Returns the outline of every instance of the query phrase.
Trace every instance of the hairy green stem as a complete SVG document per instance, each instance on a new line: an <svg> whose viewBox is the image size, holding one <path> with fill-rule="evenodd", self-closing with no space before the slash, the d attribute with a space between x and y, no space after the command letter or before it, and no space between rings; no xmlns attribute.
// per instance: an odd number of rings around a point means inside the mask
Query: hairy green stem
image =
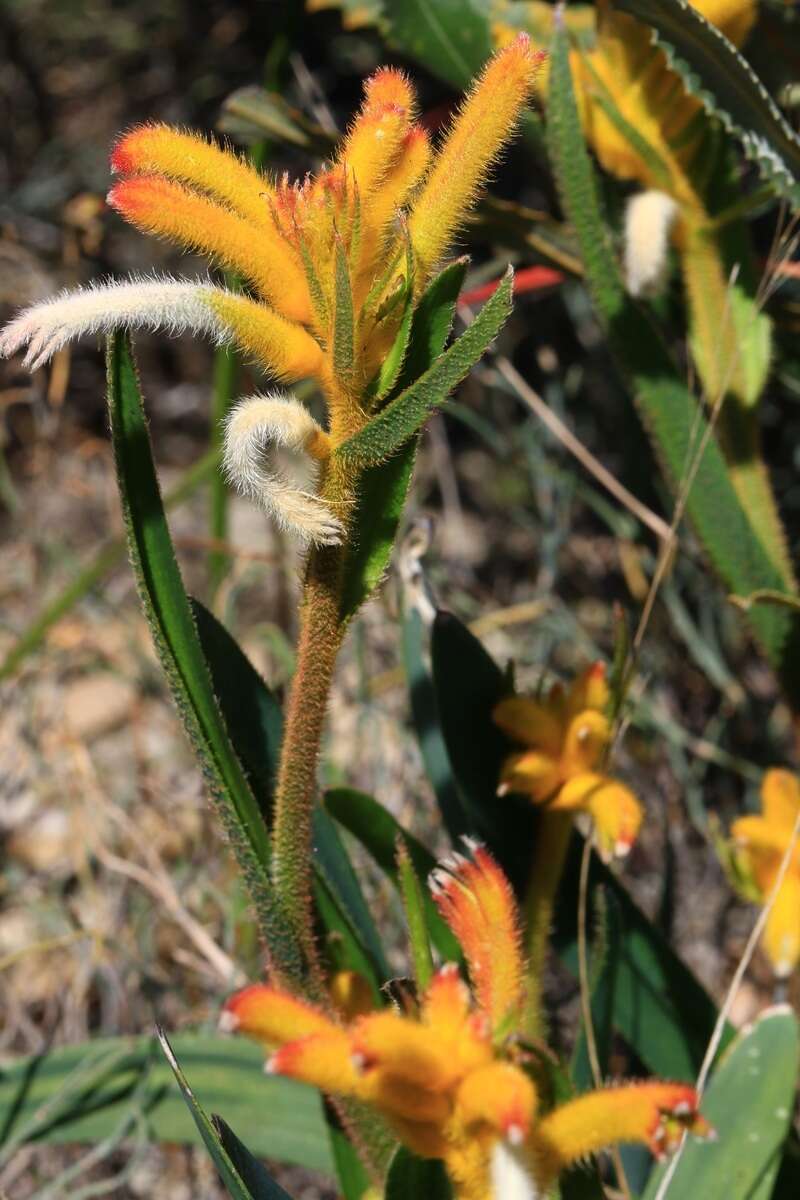
<svg viewBox="0 0 800 1200"><path fill-rule="evenodd" d="M273 879L280 903L303 954L312 984L320 979L319 961L314 934L311 891L312 875L312 819L318 760L334 671L346 624L341 615L342 574L349 549L349 532L347 528L341 545L313 548L309 557L301 608L301 626L298 642L296 667L288 700L275 797L273 837ZM329 467L319 495L346 525L348 513L347 490L338 465Z"/></svg>
<svg viewBox="0 0 800 1200"><path fill-rule="evenodd" d="M526 1031L532 1039L544 1038L547 1033L542 1001L543 980L555 898L563 870L572 831L572 812L548 812L544 809L540 815L534 857L525 905L526 945L529 975L527 992Z"/></svg>

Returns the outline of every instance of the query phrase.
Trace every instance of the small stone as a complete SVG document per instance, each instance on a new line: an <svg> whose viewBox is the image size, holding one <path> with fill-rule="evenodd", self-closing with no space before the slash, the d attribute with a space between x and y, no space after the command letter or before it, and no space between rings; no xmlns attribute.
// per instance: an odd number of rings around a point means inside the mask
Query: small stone
<svg viewBox="0 0 800 1200"><path fill-rule="evenodd" d="M81 740L90 741L117 728L127 720L136 696L135 688L127 681L111 675L98 673L79 679L65 689L64 709L67 728L72 735Z"/></svg>

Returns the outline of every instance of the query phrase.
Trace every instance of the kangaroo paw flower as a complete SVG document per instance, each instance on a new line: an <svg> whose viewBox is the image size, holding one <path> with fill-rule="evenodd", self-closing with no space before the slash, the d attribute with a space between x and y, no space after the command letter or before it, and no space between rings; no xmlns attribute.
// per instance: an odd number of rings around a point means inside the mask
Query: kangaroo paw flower
<svg viewBox="0 0 800 1200"><path fill-rule="evenodd" d="M320 459L327 457L329 438L301 403L289 397L273 394L265 396L254 396L239 402L226 419L223 466L230 482L242 493L256 500L275 520L281 528L291 531L306 543L334 545L340 542L343 535L342 524L314 492L294 487L279 469L269 470L264 466L268 450L273 447L293 451L312 474Z"/></svg>

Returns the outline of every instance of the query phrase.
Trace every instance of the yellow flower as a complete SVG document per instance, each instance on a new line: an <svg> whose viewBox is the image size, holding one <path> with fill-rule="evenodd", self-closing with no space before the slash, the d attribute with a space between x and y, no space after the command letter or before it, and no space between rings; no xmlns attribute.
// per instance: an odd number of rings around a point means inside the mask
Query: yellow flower
<svg viewBox="0 0 800 1200"><path fill-rule="evenodd" d="M331 447L364 422L363 397L396 333L407 287L418 294L451 244L500 150L507 142L531 91L542 54L533 52L523 34L489 60L436 154L417 119L413 86L399 70L383 68L366 81L364 102L333 161L300 183L269 180L229 150L210 144L201 136L159 124L141 126L124 135L112 153L111 167L121 178L108 195L108 203L136 227L207 255L245 280L253 295L238 295L207 284L143 279L74 293L26 310L4 331L0 351L8 355L28 343L30 364L39 366L70 337L126 324L178 330L193 328L236 343L284 382L311 375L320 382L329 404ZM343 331L343 316L350 307L352 319Z"/></svg>
<svg viewBox="0 0 800 1200"><path fill-rule="evenodd" d="M609 697L604 665L598 661L586 669L567 691L557 683L546 697L537 700L523 696L512 696L501 701L494 710L494 722L512 739L527 748L508 757L503 765L497 794L524 793L547 811L579 811L591 815L600 852L606 857L627 854L637 836L642 819L642 808L629 788L602 773L601 767L609 744L611 729L606 713Z"/></svg>
<svg viewBox="0 0 800 1200"><path fill-rule="evenodd" d="M419 1001L404 1012L384 1008L349 1020L331 1016L275 987L255 984L231 997L222 1015L223 1028L239 1030L261 1042L270 1053L269 1070L372 1105L382 1113L402 1142L420 1156L444 1159L457 1200L502 1200L514 1182L514 1195L535 1197L550 1187L565 1166L618 1140L645 1142L658 1157L673 1149L685 1128L701 1135L709 1131L692 1088L682 1084L648 1082L594 1092L541 1115L537 1089L526 1069L527 1057L516 1035L524 1008L525 974L518 917L508 880L485 849L469 842L470 857L452 856L432 876L432 893L441 912L462 945L472 987L465 986L454 963L438 969Z"/></svg>
<svg viewBox="0 0 800 1200"><path fill-rule="evenodd" d="M796 776L782 768L766 771L761 788L762 814L741 817L731 826L731 843L732 865L739 890L748 898L763 903L772 892L785 854L789 846L800 809L800 782ZM787 869L768 917L762 940L764 950L777 976L784 977L792 972L800 959L800 846L795 845Z"/></svg>
<svg viewBox="0 0 800 1200"><path fill-rule="evenodd" d="M137 228L206 255L241 278L249 292L230 291L206 281L136 278L63 294L21 312L0 336L0 356L27 346L26 365L38 368L73 337L125 327L208 334L218 342L233 342L284 384L310 377L318 382L327 402L328 424L324 430L299 403L280 393L253 397L235 407L226 426L224 467L231 482L260 503L279 525L314 546L342 543L352 499L350 484L332 466L332 450L366 424L374 407L370 389L398 333L407 303L417 298L447 252L530 95L543 53L533 51L524 33L492 57L475 82L437 152L416 120L415 90L402 72L384 67L366 81L364 102L332 161L300 182L268 179L235 154L197 135L160 124L141 125L123 136L112 153L111 167L121 180L110 190L107 203ZM306 487L295 487L266 456L279 447L298 455Z"/></svg>

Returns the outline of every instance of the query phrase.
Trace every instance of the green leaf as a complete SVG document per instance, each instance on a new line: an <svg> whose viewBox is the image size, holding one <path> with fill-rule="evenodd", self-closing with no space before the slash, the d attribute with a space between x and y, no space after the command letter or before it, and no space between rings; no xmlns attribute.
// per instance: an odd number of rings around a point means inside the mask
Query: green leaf
<svg viewBox="0 0 800 1200"><path fill-rule="evenodd" d="M452 771L440 727L433 684L424 656L427 650L427 631L418 612L413 609L404 613L401 634L401 652L408 688L412 720L419 745L426 773L433 788L443 822L453 842L469 832L470 826Z"/></svg>
<svg viewBox="0 0 800 1200"><path fill-rule="evenodd" d="M269 849L267 829L220 712L174 552L160 494L135 367L127 337L118 332L109 338L107 356L108 396L115 461L130 554L137 581L140 598L181 719L203 767L212 794L254 902L262 928L276 962L295 978L301 972L302 956L274 900L268 871Z"/></svg>
<svg viewBox="0 0 800 1200"><path fill-rule="evenodd" d="M670 1197L695 1196L708 1200L770 1200L794 1108L800 1053L800 1035L797 1019L790 1007L782 1005L762 1012L755 1022L732 1043L713 1073L701 1107L719 1137L712 1145L688 1139L669 1188ZM664 1170L660 1167L652 1173L643 1200L654 1200Z"/></svg>
<svg viewBox="0 0 800 1200"><path fill-rule="evenodd" d="M756 164L763 179L795 207L800 206L800 141L746 60L717 28L707 20L686 0L613 0L614 6L653 28L656 43L663 49L672 68L680 75L687 90L701 101L709 114L720 119L727 130L739 140L747 157Z"/></svg>
<svg viewBox="0 0 800 1200"><path fill-rule="evenodd" d="M273 1180L265 1168L250 1152L236 1136L233 1131L221 1117L212 1114L211 1122L222 1146L232 1164L253 1200L290 1200L288 1193Z"/></svg>
<svg viewBox="0 0 800 1200"><path fill-rule="evenodd" d="M413 438L387 461L364 470L356 486L357 497L353 525L356 535L352 540L344 570L341 611L343 620L349 619L376 588L388 565L409 486L416 453L417 439ZM402 391L428 370L442 352L452 327L456 304L469 261L463 258L448 265L428 286L414 309L407 309L403 324L408 320L408 330L402 342L402 326L395 346L402 344L402 352L383 383L392 390Z"/></svg>
<svg viewBox="0 0 800 1200"><path fill-rule="evenodd" d="M472 833L482 838L499 858L516 887L524 887L532 860L536 821L533 806L514 797L498 797L496 793L503 759L515 749L491 718L495 707L510 690L507 678L474 635L451 613L440 611L434 620L431 647L432 674L439 722L453 776Z"/></svg>
<svg viewBox="0 0 800 1200"><path fill-rule="evenodd" d="M25 1142L69 1143L102 1141L114 1130L129 1111L136 1119L141 1132L148 1140L197 1145L202 1140L154 1037L122 1037L96 1040L20 1060L0 1070L0 1155ZM315 1090L287 1079L263 1074L264 1051L250 1041L213 1034L181 1033L172 1038L174 1048L204 1103L234 1126L254 1154L332 1174L333 1167L320 1098Z"/></svg>
<svg viewBox="0 0 800 1200"><path fill-rule="evenodd" d="M261 804L264 821L271 824L273 787L278 764L283 724L280 706L263 679L222 624L197 601L193 600L191 604L204 654L210 670L214 688L225 723L232 732L233 745L250 783ZM360 971L372 981L378 999L378 987L391 974L383 952L381 941L343 845L333 824L324 812L317 810L314 815L314 855L315 891L321 918L329 934L334 936L342 963Z"/></svg>
<svg viewBox="0 0 800 1200"><path fill-rule="evenodd" d="M352 1143L342 1129L338 1115L329 1103L326 1107L326 1113L331 1142L331 1147L336 1170L336 1176L345 1200L363 1200L370 1187L370 1179Z"/></svg>
<svg viewBox="0 0 800 1200"><path fill-rule="evenodd" d="M387 27L386 35L391 44L458 89L466 88L492 52L491 33L487 5L479 0L383 0L382 6Z"/></svg>
<svg viewBox="0 0 800 1200"><path fill-rule="evenodd" d="M333 821L324 809L317 807L313 820L314 863L317 885L324 883L328 899L334 903L340 915L338 919L328 905L324 905L317 889L317 897L320 914L330 933L334 933L341 943L347 959L338 965L358 970L372 980L376 993L376 1003L379 999L379 987L392 973L384 953L383 944L363 895L362 890Z"/></svg>
<svg viewBox="0 0 800 1200"><path fill-rule="evenodd" d="M392 394L397 395L406 389L428 370L442 354L453 326L457 301L463 286L469 263L468 257L462 257L449 263L427 286L414 309L408 344L399 375Z"/></svg>
<svg viewBox="0 0 800 1200"><path fill-rule="evenodd" d="M395 339L381 366L374 382L374 391L372 395L372 406L377 407L394 389L408 348L414 311L410 289L409 289L403 314Z"/></svg>
<svg viewBox="0 0 800 1200"><path fill-rule="evenodd" d="M393 1159L387 1177L384 1200L452 1200L453 1194L444 1165L440 1160L418 1158L404 1147L399 1147Z"/></svg>
<svg viewBox="0 0 800 1200"><path fill-rule="evenodd" d="M235 1200L260 1200L268 1195L265 1191L259 1196L252 1192L245 1182L222 1142L219 1134L194 1095L163 1030L159 1029L158 1036L162 1049L175 1077L186 1105L190 1112L202 1139L230 1196ZM276 1185L271 1194L271 1200L287 1195Z"/></svg>
<svg viewBox="0 0 800 1200"><path fill-rule="evenodd" d="M687 1081L695 1079L718 1015L715 1005L686 965L680 960L662 934L644 914L618 879L594 855L589 874L589 912L596 908L595 894L600 887L613 903L617 928L615 953L608 956L593 996L598 1010L612 1002L612 1024L643 1063L656 1075ZM577 902L583 839L575 833L561 882L552 942L559 956L577 978L578 972L577 939ZM726 1027L725 1039L730 1038L730 1027Z"/></svg>
<svg viewBox="0 0 800 1200"><path fill-rule="evenodd" d="M350 275L346 252L342 241L337 236L335 260L335 303L333 341L333 366L337 378L346 382L352 379L354 367L354 311Z"/></svg>
<svg viewBox="0 0 800 1200"><path fill-rule="evenodd" d="M716 438L707 435L707 419L678 374L664 344L642 309L626 295L616 260L610 248L607 227L601 215L593 169L587 154L573 92L564 30L556 33L552 47L548 117L548 136L563 204L574 226L585 264L587 280L599 313L607 328L611 349L632 386L634 400L664 472L675 491L680 490L695 447L705 446L687 501L688 514L719 575L731 590L743 594L765 587L783 591L781 575L769 557L738 496ZM788 613L755 609L750 615L751 623L772 664L780 670L787 693L800 697L797 655L791 652L789 638L799 636Z"/></svg>
<svg viewBox="0 0 800 1200"><path fill-rule="evenodd" d="M617 878L594 856L589 875L589 912L597 909L596 890L602 889L613 907L618 951L607 957L593 997L599 1009L613 1001L612 1023L640 1058L654 1073L687 1080L694 1079L717 1016L713 1002L656 928L646 918ZM513 797L498 799L494 793L505 748L490 720L496 696L502 695L506 679L477 639L452 614L439 614L435 623L433 664L441 726L454 777L475 814L476 830L482 835L519 891L525 886L533 858L535 831L535 809L521 800L517 809ZM577 976L577 907L582 839L575 835L568 855L555 912L554 945L563 961Z"/></svg>
<svg viewBox="0 0 800 1200"><path fill-rule="evenodd" d="M405 841L398 839L396 859L400 893L405 913L415 979L418 991L421 994L427 987L433 974L433 963L425 913L425 897L414 868Z"/></svg>
<svg viewBox="0 0 800 1200"><path fill-rule="evenodd" d="M346 461L368 466L382 461L398 449L421 428L429 414L446 400L452 390L468 373L481 357L510 314L512 305L513 270L509 267L503 281L464 334L430 366L428 370L391 401L357 433L343 443L336 452Z"/></svg>
<svg viewBox="0 0 800 1200"><path fill-rule="evenodd" d="M396 846L399 838L406 847L415 871L420 878L425 880L436 865L436 860L424 846L403 829L392 815L372 797L352 789L334 789L325 793L324 806L334 819L359 841L398 890L400 886L396 860ZM426 923L432 943L445 961L460 961L461 955L460 948L426 890L423 898Z"/></svg>
<svg viewBox="0 0 800 1200"><path fill-rule="evenodd" d="M192 613L219 707L231 736L236 754L244 769L252 789L258 799L264 821L269 827L272 815L272 796L278 768L283 725L282 707L228 630L200 601L190 598Z"/></svg>
<svg viewBox="0 0 800 1200"><path fill-rule="evenodd" d="M357 497L353 521L354 534L350 542L345 564L340 613L343 620L348 620L369 597L380 582L387 568L395 542L400 519L407 497L417 451L418 438L413 438L387 461L367 468L361 473L356 486Z"/></svg>

